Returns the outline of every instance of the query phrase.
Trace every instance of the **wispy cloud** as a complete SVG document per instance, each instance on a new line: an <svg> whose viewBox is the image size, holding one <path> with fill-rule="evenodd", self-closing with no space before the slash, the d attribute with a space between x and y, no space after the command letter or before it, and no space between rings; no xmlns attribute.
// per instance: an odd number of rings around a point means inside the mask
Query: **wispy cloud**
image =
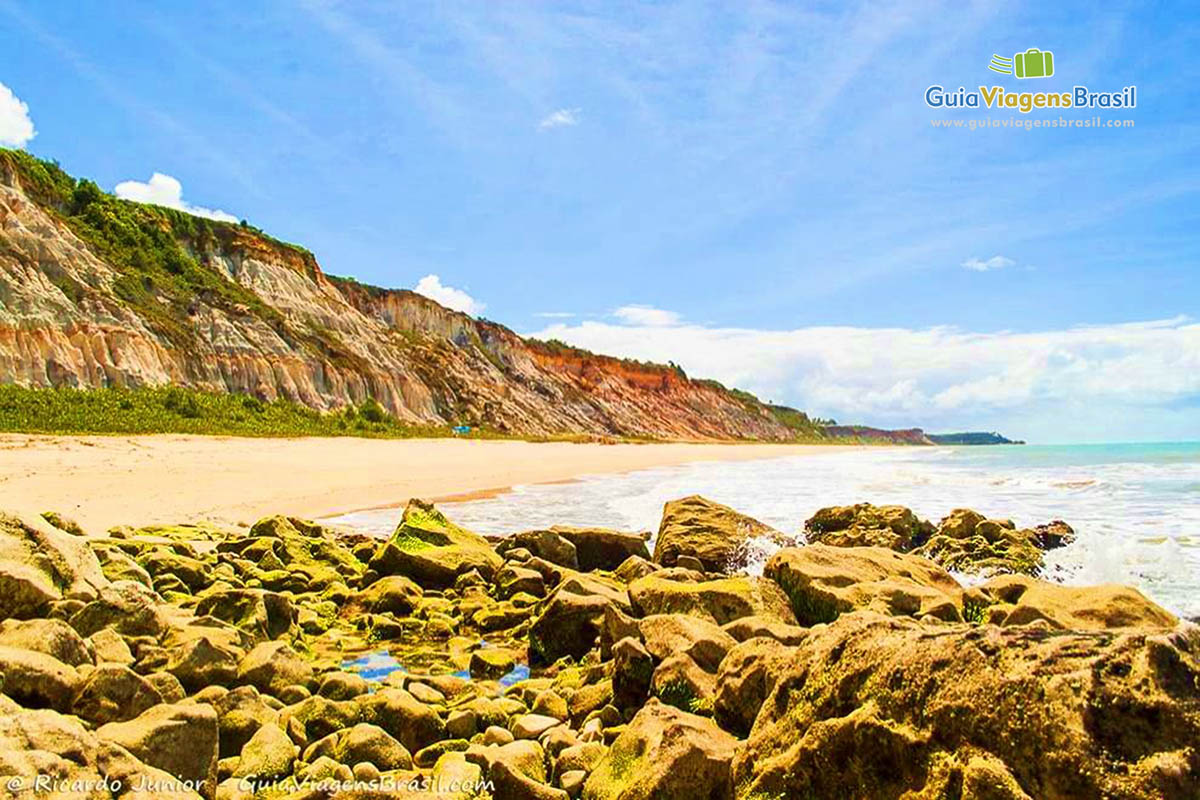
<svg viewBox="0 0 1200 800"><path fill-rule="evenodd" d="M1012 266L1016 263L1014 260L1001 255L996 255L985 260L975 257L971 257L962 262L960 266L969 270L982 272L1006 268Z"/></svg>
<svg viewBox="0 0 1200 800"><path fill-rule="evenodd" d="M1040 432L1043 438L1102 438L1112 422L1129 414L1148 421L1166 417L1170 409L1200 400L1200 325L1183 316L1166 320L1024 332L975 333L952 327L912 328L814 327L779 330L702 326L691 324L615 324L597 321L550 325L532 336L557 339L596 351L662 362L674 359L691 374L714 377L727 385L748 389L767 399L790 403L827 417L892 425L921 425L929 429L984 426L1020 419L1018 435Z"/></svg>
<svg viewBox="0 0 1200 800"><path fill-rule="evenodd" d="M532 315L539 318L562 319L572 318L576 316L576 314L572 312L536 312Z"/></svg>
<svg viewBox="0 0 1200 800"><path fill-rule="evenodd" d="M663 327L677 325L681 318L678 313L646 305L633 304L620 307L613 311L613 316L630 326Z"/></svg>
<svg viewBox="0 0 1200 800"><path fill-rule="evenodd" d="M547 130L555 128L575 126L580 123L580 108L562 108L552 112L541 119L538 125L538 130Z"/></svg>
<svg viewBox="0 0 1200 800"><path fill-rule="evenodd" d="M450 309L477 316L486 308L486 304L478 301L463 290L442 284L440 277L436 274L429 274L420 279L414 288L415 292L429 298Z"/></svg>
<svg viewBox="0 0 1200 800"><path fill-rule="evenodd" d="M37 134L29 114L28 106L17 97L5 84L0 83L0 145L21 148Z"/></svg>
<svg viewBox="0 0 1200 800"><path fill-rule="evenodd" d="M120 198L137 202L158 205L176 209L199 216L226 222L238 222L237 217L224 211L194 205L183 200L182 193L182 184L172 176L155 172L147 182L143 182L131 180L118 183L114 188L115 195Z"/></svg>

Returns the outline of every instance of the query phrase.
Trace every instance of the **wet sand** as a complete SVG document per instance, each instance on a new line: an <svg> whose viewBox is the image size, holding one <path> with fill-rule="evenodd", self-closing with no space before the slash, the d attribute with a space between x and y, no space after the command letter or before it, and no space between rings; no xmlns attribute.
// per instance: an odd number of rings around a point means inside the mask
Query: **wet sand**
<svg viewBox="0 0 1200 800"><path fill-rule="evenodd" d="M516 485L572 480L585 475L611 473L700 461L747 460L832 452L847 446L748 444L588 444L456 439L386 440L347 438L274 439L164 435L138 436L49 436L2 434L0 438L0 510L32 514L52 509L75 519L91 534L101 534L111 526L207 522L223 525L246 525L274 512L311 518L405 503L411 496L439 500L486 496Z"/></svg>

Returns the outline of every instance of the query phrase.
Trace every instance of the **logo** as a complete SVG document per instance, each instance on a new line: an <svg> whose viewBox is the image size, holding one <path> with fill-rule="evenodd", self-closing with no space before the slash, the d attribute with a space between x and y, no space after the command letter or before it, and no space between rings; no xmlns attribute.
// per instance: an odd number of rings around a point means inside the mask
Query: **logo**
<svg viewBox="0 0 1200 800"><path fill-rule="evenodd" d="M1054 59L1052 51L1043 51L1036 48L1031 48L1022 53L1016 53L1013 57L1009 58L994 54L988 66L990 70L998 73L1014 75L1019 79L1038 78L1050 77L1054 75Z"/></svg>
<svg viewBox="0 0 1200 800"><path fill-rule="evenodd" d="M1025 114L1064 109L1131 109L1137 107L1137 85L1126 86L1118 91L1094 91L1085 85L1074 85L1067 91L1011 91L999 85L979 85L974 92L961 85L954 89L948 89L942 84L932 84L925 90L925 102L928 107L942 109L977 109L1012 110ZM1046 78L1055 76L1055 59L1052 51L1030 48L1025 51L1016 53L1010 58L993 54L988 65L989 71L1013 76L1019 79Z"/></svg>

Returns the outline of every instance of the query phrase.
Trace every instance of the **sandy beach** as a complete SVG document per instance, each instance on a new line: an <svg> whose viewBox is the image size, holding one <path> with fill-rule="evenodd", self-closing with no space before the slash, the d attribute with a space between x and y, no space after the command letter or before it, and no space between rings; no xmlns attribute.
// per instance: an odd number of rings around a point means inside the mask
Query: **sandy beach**
<svg viewBox="0 0 1200 800"><path fill-rule="evenodd" d="M0 509L33 514L51 509L75 518L89 533L100 534L113 525L143 525L206 521L222 525L247 525L268 514L283 513L310 518L403 503L413 496L438 500L501 491L514 485L572 480L583 475L619 472L698 461L761 459L819 453L848 448L839 446L732 444L625 444L613 445L481 440L382 440L346 438L266 439L161 435L141 436L45 436L0 434Z"/></svg>

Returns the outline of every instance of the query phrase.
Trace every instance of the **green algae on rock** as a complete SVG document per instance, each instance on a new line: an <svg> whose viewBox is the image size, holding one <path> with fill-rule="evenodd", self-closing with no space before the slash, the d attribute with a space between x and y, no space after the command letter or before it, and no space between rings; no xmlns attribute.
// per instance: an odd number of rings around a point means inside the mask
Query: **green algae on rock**
<svg viewBox="0 0 1200 800"><path fill-rule="evenodd" d="M76 538L36 520L0 528L0 572L42 588L13 606L27 618L0 621L0 764L82 778L186 780L189 786L163 797L251 800L297 797L305 780L467 781L503 798L600 799L846 797L880 800L968 797L1146 800L1192 800L1200 791L1196 745L1200 712L1200 631L1126 586L1067 587L1020 575L1002 575L967 589L928 559L883 548L815 544L778 550L760 577L714 570L700 555L713 539L699 535L700 551L675 550L671 565L653 564L635 553L642 537L595 529L571 539L561 527L496 546L450 522L428 503L412 504L393 540L382 544L292 517L271 516L244 532L176 526L111 532L107 538ZM448 574L435 581L375 570L377 549L429 555ZM960 513L944 526L945 535L992 524ZM472 566L461 573L449 553L471 553ZM1049 525L1037 534L1048 543L1066 531ZM46 561L32 545L43 541L55 551ZM266 781L255 794L242 788L249 779ZM474 789L440 796L471 798Z"/></svg>
<svg viewBox="0 0 1200 800"><path fill-rule="evenodd" d="M754 546L763 539L780 546L794 543L791 538L762 523L725 506L708 500L697 495L668 502L664 508L654 552L653 562L666 566L674 566L680 555L698 559L706 571L728 573L743 569L752 556Z"/></svg>

